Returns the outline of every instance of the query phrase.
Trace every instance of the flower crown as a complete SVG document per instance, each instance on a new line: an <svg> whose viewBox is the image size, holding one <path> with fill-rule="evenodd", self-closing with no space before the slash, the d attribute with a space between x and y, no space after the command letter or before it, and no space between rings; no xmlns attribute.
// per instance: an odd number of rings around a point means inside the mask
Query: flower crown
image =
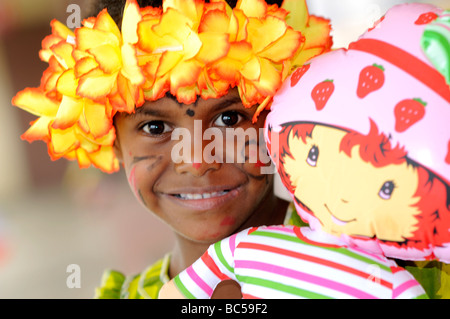
<svg viewBox="0 0 450 319"><path fill-rule="evenodd" d="M268 106L273 96L293 68L301 65L310 58L330 49L331 43L329 20L308 15L305 0L285 0L281 7L266 4L264 0L239 0L233 9L223 0L213 0L207 3L201 0L164 0L162 8L146 7L141 9L135 0L127 0L120 30L105 8L95 17L85 19L82 26L73 31L54 19L51 23L52 34L44 38L39 57L49 65L42 75L40 87L23 89L11 100L13 104L39 117L21 137L28 141L42 140L47 143L49 155L54 160L62 157L77 161L82 169L92 164L103 171L111 173L120 169L113 150L115 135L113 117L118 112L132 113L146 101L154 101L170 93L181 103L188 104L195 102L196 98L217 98L226 94L230 88L237 87L244 106L249 107L259 104L254 116L254 122L259 113Z"/></svg>

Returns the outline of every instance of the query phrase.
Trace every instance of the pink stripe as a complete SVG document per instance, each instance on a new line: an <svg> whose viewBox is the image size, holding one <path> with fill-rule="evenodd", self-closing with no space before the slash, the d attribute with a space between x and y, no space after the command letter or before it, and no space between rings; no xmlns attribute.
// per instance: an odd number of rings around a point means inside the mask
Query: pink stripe
<svg viewBox="0 0 450 319"><path fill-rule="evenodd" d="M234 258L234 253L236 245L235 246L236 234L232 236L231 236L229 240L229 247L232 255Z"/></svg>
<svg viewBox="0 0 450 319"><path fill-rule="evenodd" d="M378 298L365 292L350 286L337 282L320 277L298 271L283 267L277 266L272 264L252 261L236 261L236 268L244 268L260 270L264 271L268 271L285 276L290 278L307 282L324 287L347 294L354 297L364 299L373 299Z"/></svg>
<svg viewBox="0 0 450 319"><path fill-rule="evenodd" d="M189 277L194 281L196 285L202 289L208 296L212 296L213 292L213 289L204 282L197 274L193 269L192 266L186 269L186 271Z"/></svg>
<svg viewBox="0 0 450 319"><path fill-rule="evenodd" d="M413 279L410 280L405 282L396 288L394 288L393 295L394 300L396 298L401 294L407 290L415 286L417 286L419 285L417 281Z"/></svg>

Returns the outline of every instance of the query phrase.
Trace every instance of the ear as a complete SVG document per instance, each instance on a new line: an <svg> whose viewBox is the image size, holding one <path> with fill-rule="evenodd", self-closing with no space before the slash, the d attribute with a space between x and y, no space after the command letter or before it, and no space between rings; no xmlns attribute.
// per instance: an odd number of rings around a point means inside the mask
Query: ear
<svg viewBox="0 0 450 319"><path fill-rule="evenodd" d="M120 164L124 163L123 162L123 153L120 141L116 131L116 137L113 146L113 150Z"/></svg>

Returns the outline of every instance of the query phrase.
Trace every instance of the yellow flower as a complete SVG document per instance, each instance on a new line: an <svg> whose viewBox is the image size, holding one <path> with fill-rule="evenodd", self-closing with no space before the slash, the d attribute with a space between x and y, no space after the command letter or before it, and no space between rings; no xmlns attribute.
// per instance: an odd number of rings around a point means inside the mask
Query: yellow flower
<svg viewBox="0 0 450 319"><path fill-rule="evenodd" d="M77 88L77 95L87 98L100 102L109 99L114 111L126 112L130 113L134 112L134 108L143 104L144 100L143 93L140 87L145 79L142 71L138 64L135 45L138 40L137 33L137 26L142 17L138 6L135 0L128 0L125 6L121 32L105 8L95 19L84 20L84 26L75 31L76 41L76 51L74 55L76 60L75 73L79 81Z"/></svg>
<svg viewBox="0 0 450 319"><path fill-rule="evenodd" d="M244 107L250 107L256 104L261 105L254 117L254 121L260 111L265 107L270 99L280 87L284 79L283 74L284 62L296 53L304 40L300 32L294 30L286 23L285 18L288 12L275 5L269 6L262 0L239 0L236 6L231 12L228 10L205 18L204 27L213 30L220 30L227 26L230 37L230 49L226 57L217 62L213 67L219 78L230 80L233 86L237 84Z"/></svg>
<svg viewBox="0 0 450 319"><path fill-rule="evenodd" d="M211 32L199 30L204 13L216 6L215 4L210 5L198 0L175 0L171 1L164 1L162 14L157 16L153 14L144 18L138 27L139 41L138 45L141 50L139 58L146 73L147 82L144 86L146 100L154 100L160 98L168 91L178 98L179 102L187 104L193 103L197 97L204 90L208 91L206 94L217 97L217 94L209 91L207 75L203 71L208 64L225 56L229 48L228 37L224 30L217 32Z"/></svg>
<svg viewBox="0 0 450 319"><path fill-rule="evenodd" d="M59 22L55 20L51 22L52 34L44 39L40 56L43 60L49 62L49 67L44 71L39 88L28 88L20 92L13 98L12 103L17 106L39 117L38 119L32 122L30 128L22 135L23 139L29 141L42 140L47 143L49 153L53 161L62 157L70 159L77 159L81 167L87 167L92 163L103 170L109 172L118 171L118 163L114 156L112 149L115 133L112 123L112 109L88 99L77 96L76 92L78 84L74 69L75 61L73 57L75 46L71 43L73 35L70 30Z"/></svg>

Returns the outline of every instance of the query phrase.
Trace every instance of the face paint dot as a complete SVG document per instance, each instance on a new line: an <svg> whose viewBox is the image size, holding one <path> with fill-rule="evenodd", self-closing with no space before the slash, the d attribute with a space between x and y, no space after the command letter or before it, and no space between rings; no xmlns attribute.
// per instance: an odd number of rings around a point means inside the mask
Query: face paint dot
<svg viewBox="0 0 450 319"><path fill-rule="evenodd" d="M192 165L195 169L199 169L201 165L201 163L193 163Z"/></svg>
<svg viewBox="0 0 450 319"><path fill-rule="evenodd" d="M193 117L195 114L196 113L192 110L190 109L189 108L186 112L187 115L191 117Z"/></svg>

